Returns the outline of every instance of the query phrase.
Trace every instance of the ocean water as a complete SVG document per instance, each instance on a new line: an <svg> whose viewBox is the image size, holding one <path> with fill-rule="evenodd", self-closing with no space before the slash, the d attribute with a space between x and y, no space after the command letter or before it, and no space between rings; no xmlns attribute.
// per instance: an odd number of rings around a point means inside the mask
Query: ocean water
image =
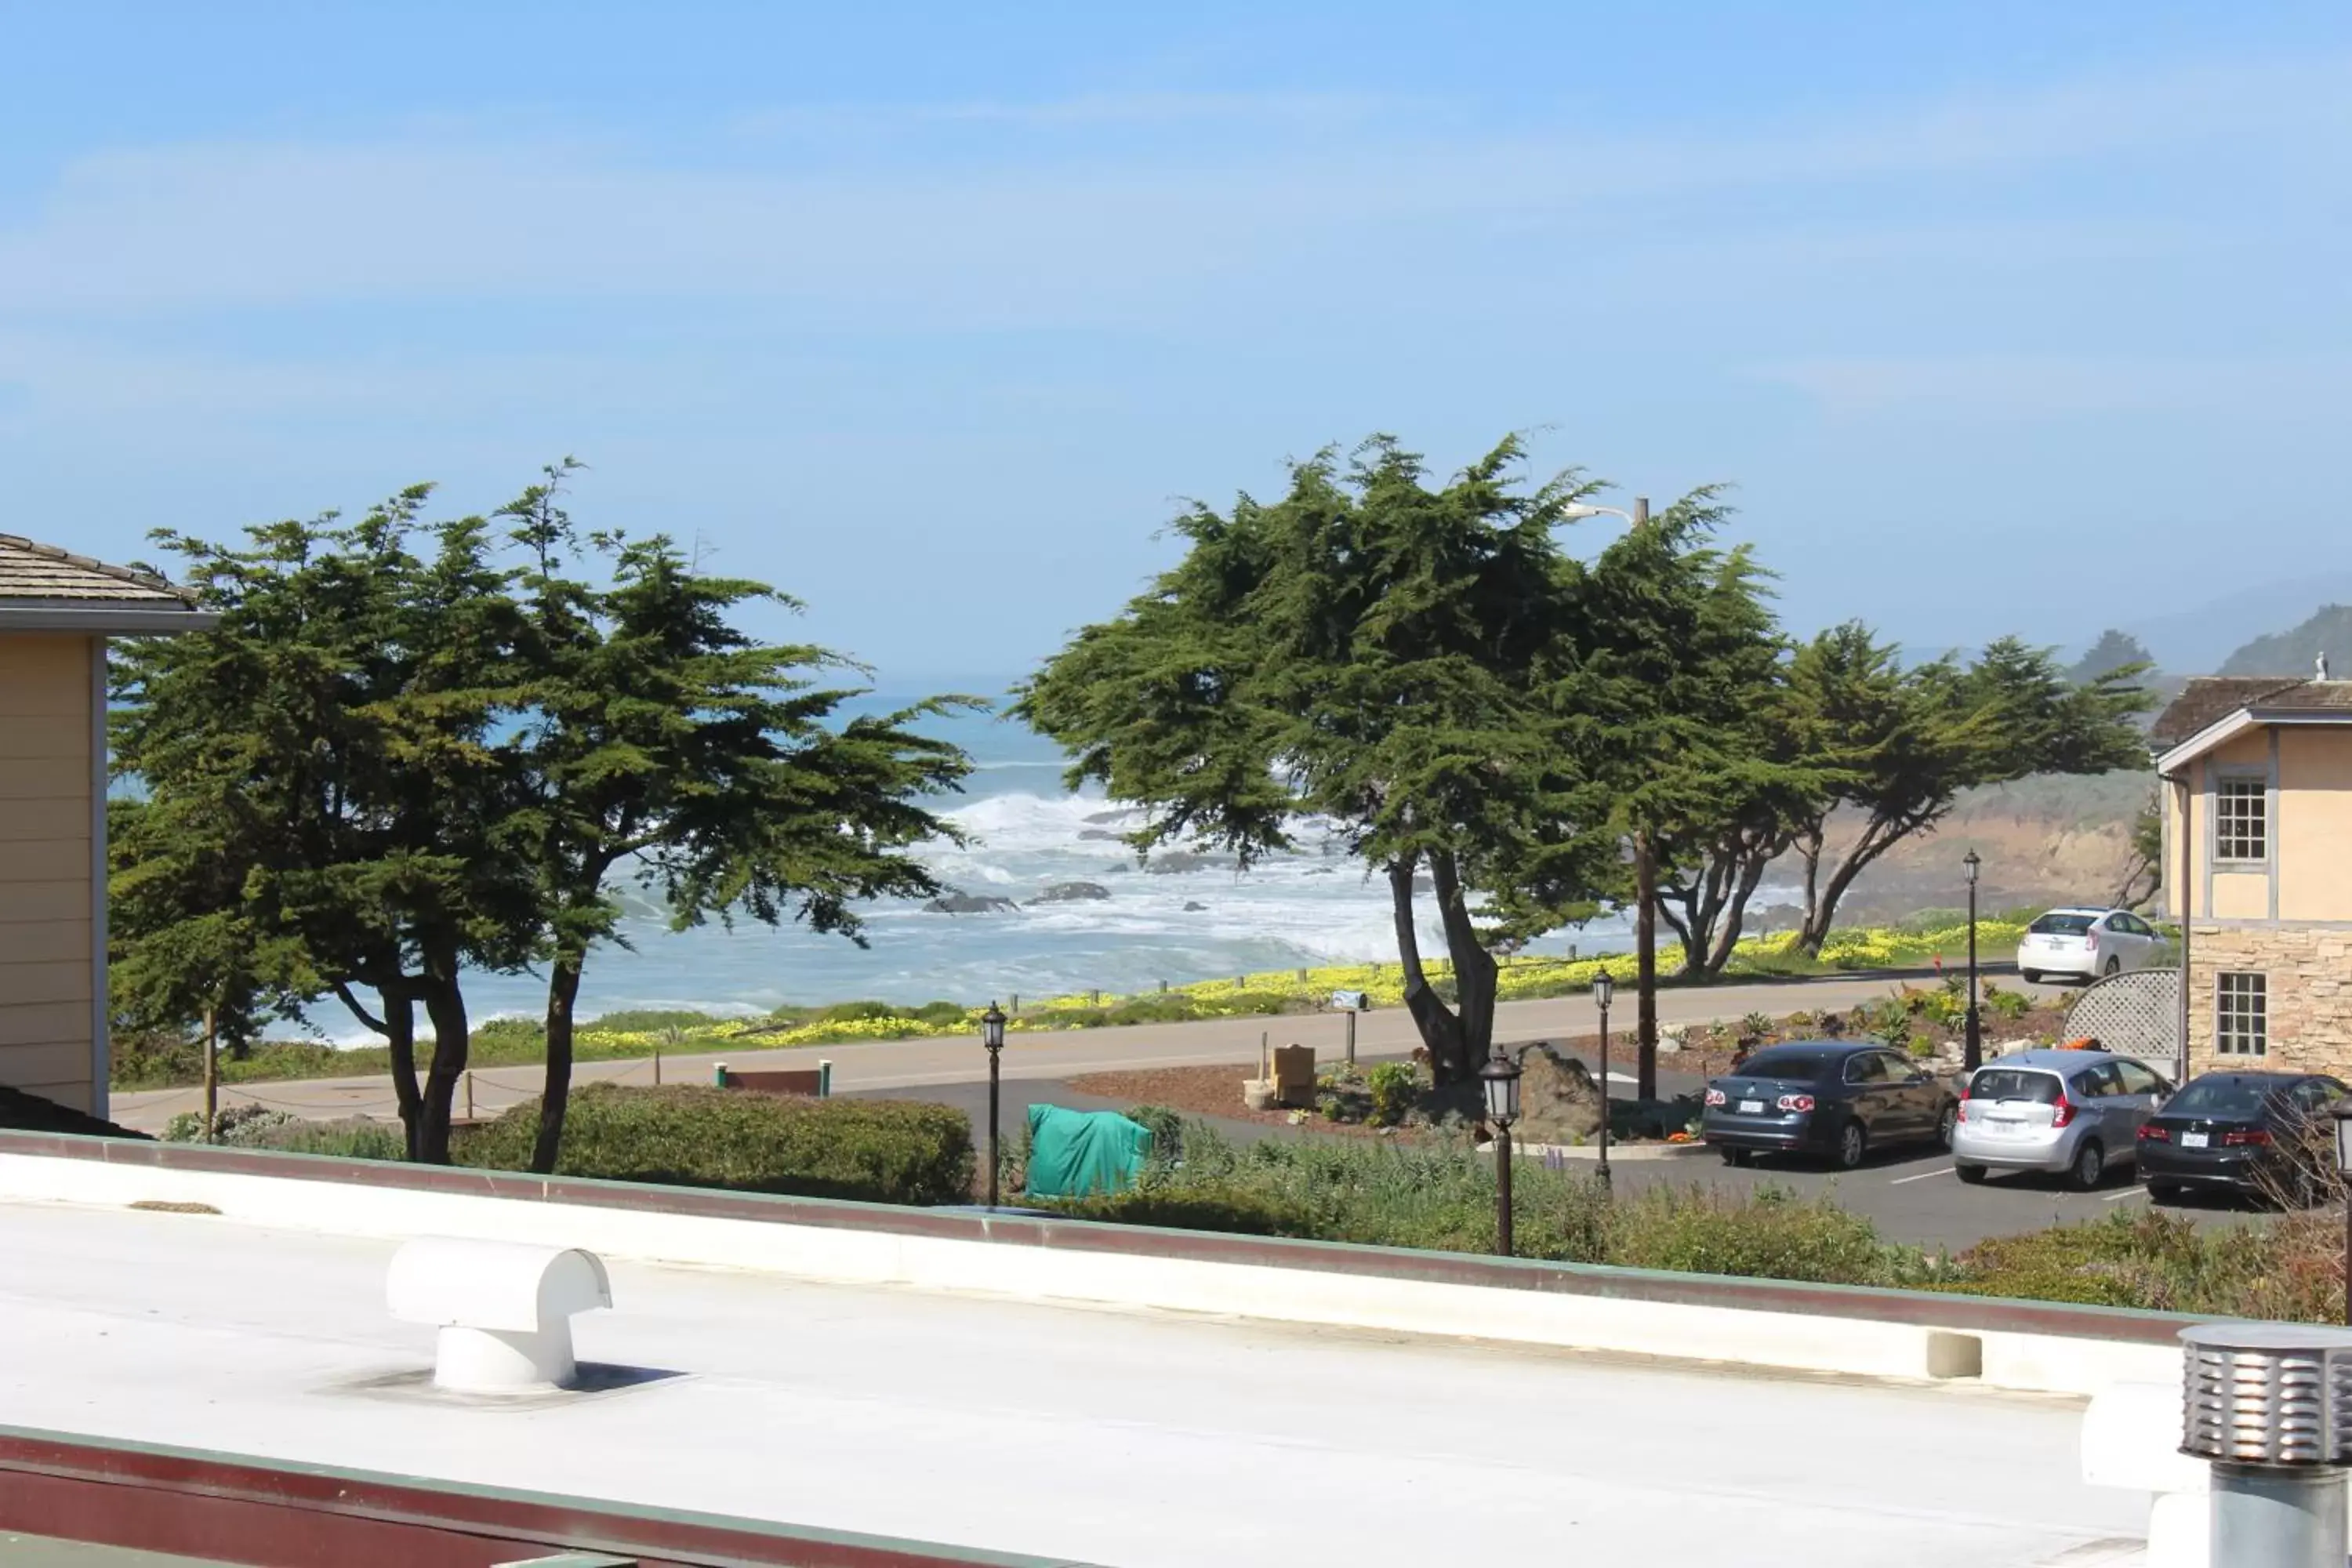
<svg viewBox="0 0 2352 1568"><path fill-rule="evenodd" d="M939 880L971 894L1014 900L1013 910L949 916L895 900L865 909L866 946L792 927L709 925L678 933L636 889L623 889L627 947L605 946L591 956L579 1005L583 1017L623 1009L688 1007L719 1013L765 1011L777 1005L868 999L909 1003L1043 997L1097 990L1116 994L1215 976L1396 956L1388 889L1310 819L1298 825L1301 851L1238 872L1227 862L1176 872L1146 870L1114 836L1133 822L1095 794L1065 791L1058 751L1013 722L963 716L933 727L971 752L978 765L963 794L937 804L971 839L966 847L938 840L919 852ZM535 1015L543 1009L542 982L535 976L479 973L467 982L474 1016ZM1600 951L1623 945L1622 923L1598 921L1538 945L1544 951ZM1110 895L1096 901L1034 903L1049 885L1091 881ZM1423 912L1423 952L1444 952L1433 910ZM316 1017L335 1033L327 1009Z"/></svg>

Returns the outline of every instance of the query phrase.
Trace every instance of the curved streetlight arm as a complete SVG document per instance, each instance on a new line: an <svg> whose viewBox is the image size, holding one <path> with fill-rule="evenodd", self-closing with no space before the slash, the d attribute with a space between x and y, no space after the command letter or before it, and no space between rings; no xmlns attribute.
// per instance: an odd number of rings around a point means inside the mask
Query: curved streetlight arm
<svg viewBox="0 0 2352 1568"><path fill-rule="evenodd" d="M1603 515L1616 516L1631 523L1637 521L1633 513L1622 509L1574 502L1560 508L1561 521L1578 521Z"/></svg>

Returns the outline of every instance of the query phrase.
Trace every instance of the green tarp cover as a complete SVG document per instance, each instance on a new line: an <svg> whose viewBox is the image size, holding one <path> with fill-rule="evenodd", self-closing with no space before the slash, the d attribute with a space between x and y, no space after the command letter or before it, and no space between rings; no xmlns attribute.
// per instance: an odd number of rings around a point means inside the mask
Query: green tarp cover
<svg viewBox="0 0 2352 1568"><path fill-rule="evenodd" d="M1035 1103L1028 1109L1030 1140L1026 1194L1039 1198L1075 1198L1129 1190L1141 1175L1152 1150L1152 1131L1118 1112L1084 1112Z"/></svg>

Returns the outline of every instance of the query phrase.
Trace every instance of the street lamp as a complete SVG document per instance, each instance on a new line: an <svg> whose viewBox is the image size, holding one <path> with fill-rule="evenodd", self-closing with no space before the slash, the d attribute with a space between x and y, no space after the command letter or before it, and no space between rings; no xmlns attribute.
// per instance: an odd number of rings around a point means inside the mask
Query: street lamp
<svg viewBox="0 0 2352 1568"><path fill-rule="evenodd" d="M1636 498L1633 510L1580 502L1571 502L1559 509L1559 516L1562 521L1578 521L1605 515L1618 517L1637 527L1647 523L1649 517L1649 503L1646 498Z"/></svg>
<svg viewBox="0 0 2352 1568"><path fill-rule="evenodd" d="M1599 1048L1600 1075L1599 1090L1600 1110L1598 1176L1605 1189L1610 1189L1612 1181L1609 1155L1611 1131L1609 1011L1613 994L1613 979L1605 966L1594 975L1591 990L1599 1016L1600 1040Z"/></svg>
<svg viewBox="0 0 2352 1568"><path fill-rule="evenodd" d="M2337 1100L2331 1109L2334 1121L2336 1150L2339 1177L2352 1181L2352 1096ZM2346 1191L2346 1322L2352 1325L2352 1188Z"/></svg>
<svg viewBox="0 0 2352 1568"><path fill-rule="evenodd" d="M989 1056L989 1118L987 1199L989 1209L993 1210L999 1203L999 1105L1000 1059L1005 1038L1006 1016L992 1000L981 1018L982 1042Z"/></svg>
<svg viewBox="0 0 2352 1568"><path fill-rule="evenodd" d="M1964 857L1968 891L1968 997L1965 1019L1964 1069L1972 1075L1981 1064L1981 1030L1979 997L1978 889L1981 858L1972 847Z"/></svg>
<svg viewBox="0 0 2352 1568"><path fill-rule="evenodd" d="M1497 1253L1507 1257L1513 1255L1511 1182L1513 1159L1509 1127L1519 1116L1521 1068L1498 1047L1481 1069L1480 1076L1487 1118L1496 1128L1497 1214Z"/></svg>

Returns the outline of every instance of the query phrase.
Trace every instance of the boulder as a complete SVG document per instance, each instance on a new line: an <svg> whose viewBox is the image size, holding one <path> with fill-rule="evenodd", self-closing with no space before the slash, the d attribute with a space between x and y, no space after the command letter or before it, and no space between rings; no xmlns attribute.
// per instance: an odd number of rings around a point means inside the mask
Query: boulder
<svg viewBox="0 0 2352 1568"><path fill-rule="evenodd" d="M998 897L972 895L950 888L940 897L921 906L924 912L954 915L1011 911L1019 908L1013 900Z"/></svg>
<svg viewBox="0 0 2352 1568"><path fill-rule="evenodd" d="M1098 884L1086 881L1072 881L1051 885L1042 890L1031 902L1040 904L1108 900L1111 896L1107 889Z"/></svg>
<svg viewBox="0 0 2352 1568"><path fill-rule="evenodd" d="M1601 1123L1601 1100L1597 1081L1580 1060L1560 1054L1548 1044L1538 1043L1528 1048L1521 1059L1521 1117L1512 1130L1515 1137L1527 1143L1574 1144L1596 1139Z"/></svg>
<svg viewBox="0 0 2352 1568"><path fill-rule="evenodd" d="M1151 874L1178 874L1204 869L1231 868L1235 862L1229 857L1179 850L1154 855L1146 861L1143 869Z"/></svg>
<svg viewBox="0 0 2352 1568"><path fill-rule="evenodd" d="M1205 905L1196 901L1187 901L1183 906L1183 912L1205 912L1207 909Z"/></svg>

